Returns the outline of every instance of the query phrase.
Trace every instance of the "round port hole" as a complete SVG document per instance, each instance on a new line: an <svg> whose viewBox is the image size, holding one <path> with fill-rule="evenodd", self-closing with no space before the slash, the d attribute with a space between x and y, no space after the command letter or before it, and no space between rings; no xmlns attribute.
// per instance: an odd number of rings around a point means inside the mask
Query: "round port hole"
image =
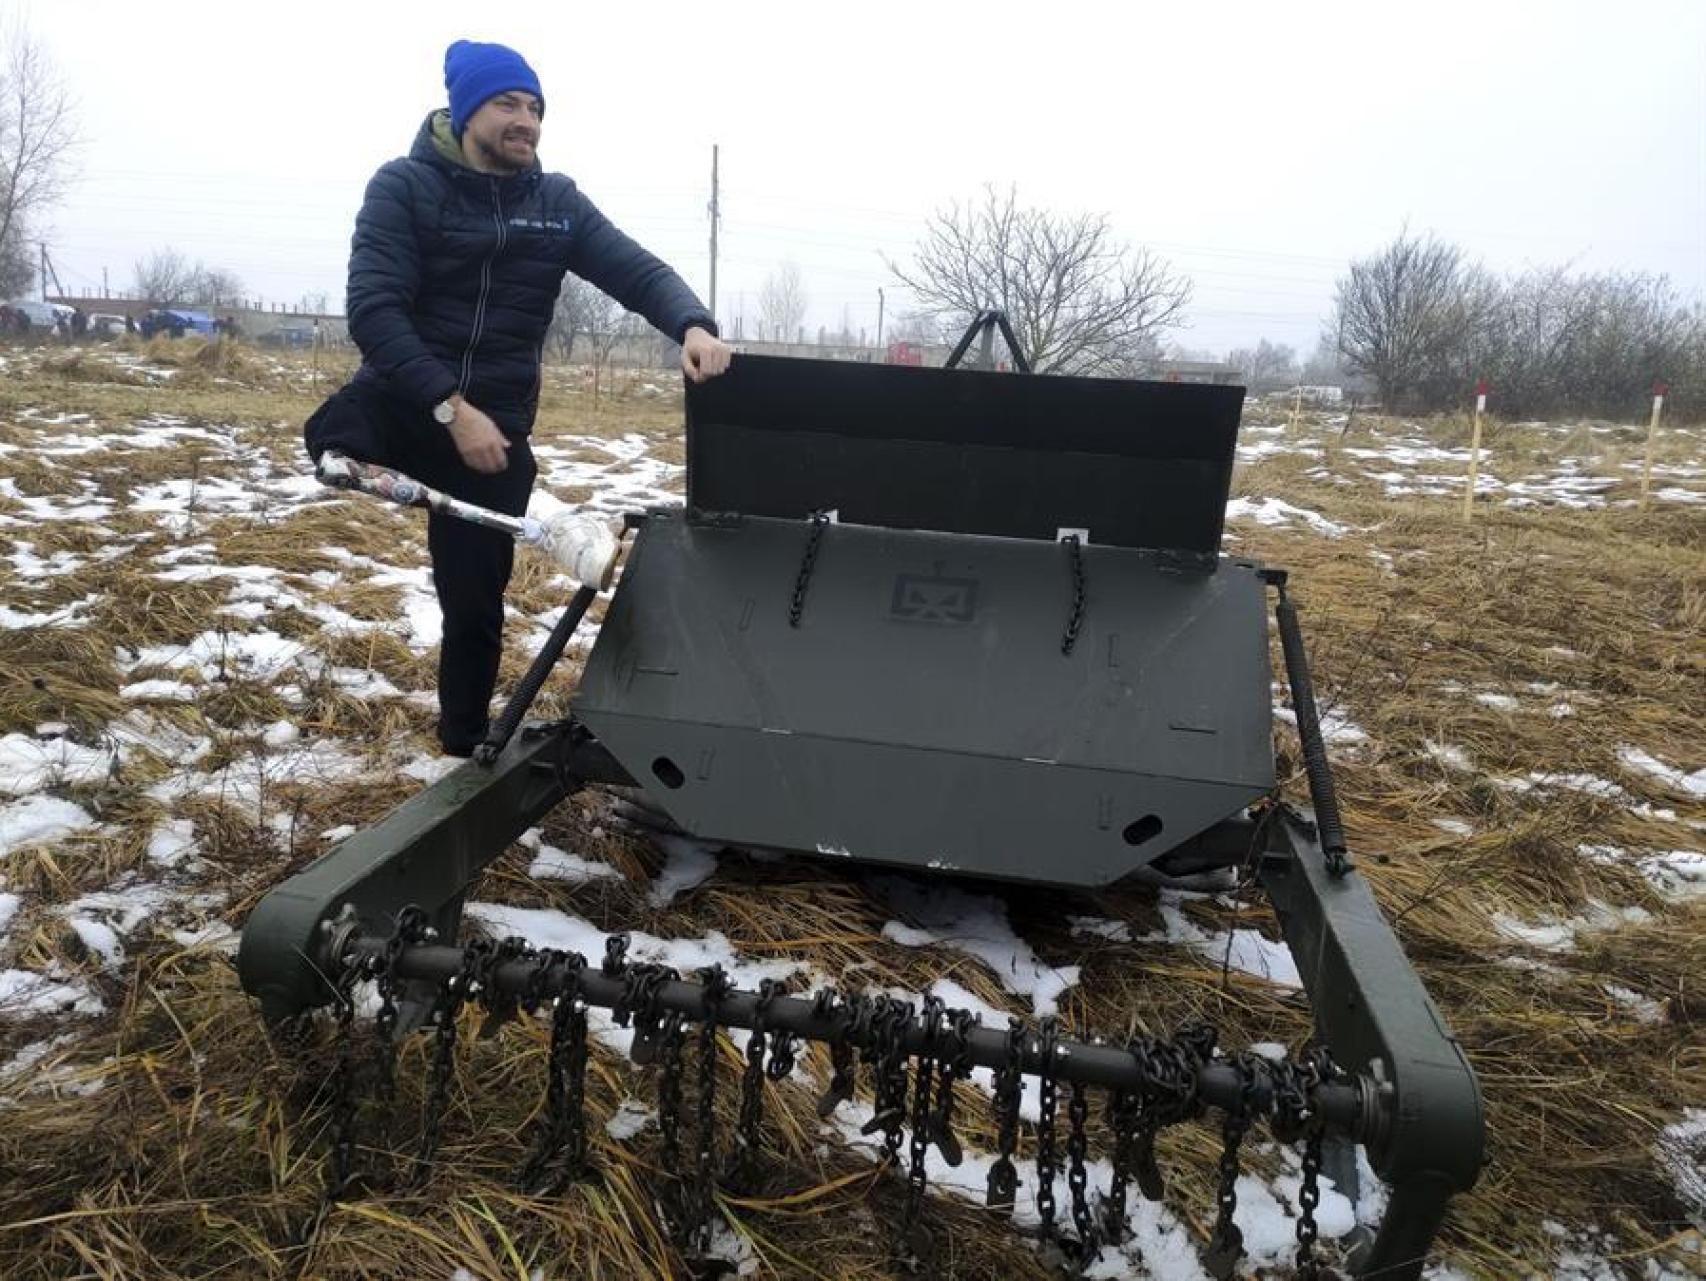
<svg viewBox="0 0 1706 1281"><path fill-rule="evenodd" d="M1148 814L1127 825L1124 829L1122 835L1127 844L1135 846L1145 843L1161 833L1163 829L1162 819L1153 814Z"/></svg>

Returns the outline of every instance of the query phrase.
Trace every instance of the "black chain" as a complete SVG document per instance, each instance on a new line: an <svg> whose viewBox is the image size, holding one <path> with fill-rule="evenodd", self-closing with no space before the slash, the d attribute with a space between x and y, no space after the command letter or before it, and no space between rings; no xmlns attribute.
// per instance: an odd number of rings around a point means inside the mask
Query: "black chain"
<svg viewBox="0 0 1706 1281"><path fill-rule="evenodd" d="M495 979L496 971L502 966L511 962L530 958L534 954L531 946L524 938L509 936L500 941L497 946L483 957L476 979L480 992L481 1005L487 1012L477 1035L481 1040L495 1035L501 1025L516 1018L519 1005L519 994L506 991Z"/></svg>
<svg viewBox="0 0 1706 1281"><path fill-rule="evenodd" d="M436 1025L434 1055L430 1087L424 1109L421 1135L416 1154L412 1182L417 1187L423 1185L430 1176L440 1136L443 1116L447 1106L457 1038L457 1020L463 1004L478 993L477 977L492 946L482 939L465 945L460 970L443 984L433 1015Z"/></svg>
<svg viewBox="0 0 1706 1281"><path fill-rule="evenodd" d="M1055 1203L1053 1184L1056 1174L1055 1125L1057 1102L1057 1089L1055 1075L1057 1065L1058 1021L1051 1015L1040 1019L1037 1047L1039 1086L1039 1120L1037 1128L1037 1149L1035 1161L1038 1183L1036 1198L1043 1240L1052 1240L1055 1234Z"/></svg>
<svg viewBox="0 0 1706 1281"><path fill-rule="evenodd" d="M800 626L807 591L825 529L830 522L827 513L818 509L809 515L810 531L794 586L789 612L789 624L793 629Z"/></svg>
<svg viewBox="0 0 1706 1281"><path fill-rule="evenodd" d="M740 1182L748 1182L756 1172L761 1133L767 1026L769 1010L780 990L780 984L771 978L761 982L753 1016L753 1023L746 1049L746 1064L741 1083L741 1096L737 1122L735 1159L731 1174Z"/></svg>
<svg viewBox="0 0 1706 1281"><path fill-rule="evenodd" d="M357 1138L356 1127L358 1106L355 1085L354 1042L354 986L364 974L364 968L352 958L345 958L335 987L336 1055L330 1081L332 1132L331 1158L325 1195L325 1203L335 1202L345 1194L353 1180Z"/></svg>
<svg viewBox="0 0 1706 1281"><path fill-rule="evenodd" d="M1074 648L1082 628L1086 607L1086 578L1080 537L1076 534L1069 534L1061 540L1067 548L1072 588L1072 599L1069 617L1063 636L1061 651L1063 655L1070 655Z"/></svg>
<svg viewBox="0 0 1706 1281"><path fill-rule="evenodd" d="M601 971L606 977L615 978L622 977L627 967L626 956L630 943L628 936L620 933L609 936L606 941L605 953L601 966Z"/></svg>
<svg viewBox="0 0 1706 1281"><path fill-rule="evenodd" d="M862 1021L864 1001L857 997L838 1003L836 989L826 988L814 995L813 1012L815 1017L835 1023L835 1030L829 1043L832 1072L830 1083L816 1105L819 1119L828 1119L840 1105L852 1098L855 1088L855 1073L852 1034Z"/></svg>
<svg viewBox="0 0 1706 1281"><path fill-rule="evenodd" d="M661 990L665 982L678 977L672 969L661 965L644 963L626 966L623 991L612 1007L612 1019L621 1027L633 1026L634 1033L630 1050L631 1061L645 1067L656 1061L658 1036L662 1019Z"/></svg>
<svg viewBox="0 0 1706 1281"><path fill-rule="evenodd" d="M953 1130L954 1082L969 1077L972 1065L971 1060L970 1033L980 1020L965 1010L950 1010L945 1015L945 1050L939 1057L938 1077L934 1112L930 1124L930 1136L948 1166L956 1168L963 1163L963 1150Z"/></svg>
<svg viewBox="0 0 1706 1281"><path fill-rule="evenodd" d="M587 1053L587 1004L580 996L580 975L587 962L579 953L541 952L522 995L524 1008L537 1009L555 971L561 971L561 988L552 1001L552 1022L547 1064L546 1107L534 1151L522 1171L522 1185L531 1191L553 1194L584 1168L586 1145L586 1125L584 1088ZM546 1179L552 1163L561 1159L556 1175Z"/></svg>
<svg viewBox="0 0 1706 1281"><path fill-rule="evenodd" d="M679 1012L671 1011L664 1016L659 1037L659 1071L657 1089L660 1134L662 1138L661 1157L665 1173L673 1176L679 1167L679 1131L682 1100L682 1055L685 1038L685 1020Z"/></svg>
<svg viewBox="0 0 1706 1281"><path fill-rule="evenodd" d="M1341 1074L1325 1048L1318 1047L1306 1055L1296 1069L1305 1101L1302 1122L1304 1133L1302 1159L1302 1180L1299 1192L1299 1215L1296 1231L1297 1242L1296 1273L1304 1281L1322 1281L1338 1275L1314 1257L1319 1231L1314 1214L1320 1203L1319 1179L1323 1156L1324 1125L1315 1101L1320 1086L1336 1079Z"/></svg>
<svg viewBox="0 0 1706 1281"><path fill-rule="evenodd" d="M1100 1252L1099 1234L1089 1205L1087 1160L1088 1150L1088 1090L1082 1082L1073 1082L1069 1104L1068 1165L1068 1184L1071 1195L1073 1220L1078 1240L1077 1264L1081 1270L1096 1260Z"/></svg>
<svg viewBox="0 0 1706 1281"><path fill-rule="evenodd" d="M1109 1189L1103 1201L1103 1232L1107 1239L1120 1243L1126 1239L1127 1187L1135 1176L1138 1139L1145 1117L1144 1095L1140 1090L1114 1090L1109 1096L1106 1109L1107 1124L1114 1140ZM1143 1057L1136 1057L1141 1071L1144 1063Z"/></svg>
<svg viewBox="0 0 1706 1281"><path fill-rule="evenodd" d="M1011 1214L1019 1181L1013 1159L1016 1148L1022 1096L1021 1062L1024 1039L1024 1025L1019 1018L1010 1018L1006 1041L1006 1053L994 1076L993 1104L998 1126L997 1158L991 1167L987 1182L986 1205Z"/></svg>
<svg viewBox="0 0 1706 1281"><path fill-rule="evenodd" d="M786 1079L793 1071L797 1061L798 1039L793 1033L777 1028L769 1033L769 1057L764 1070L769 1081L778 1083Z"/></svg>
<svg viewBox="0 0 1706 1281"><path fill-rule="evenodd" d="M1266 1062L1253 1054L1240 1053L1227 1060L1240 1076L1240 1095L1235 1106L1226 1112L1222 1126L1223 1149L1219 1162L1219 1177L1216 1195L1218 1214L1204 1260L1205 1269L1220 1281L1227 1281L1236 1274L1237 1264L1243 1253L1243 1235L1234 1220L1237 1203L1236 1185L1241 1145L1252 1121L1258 1082L1267 1072Z"/></svg>
<svg viewBox="0 0 1706 1281"><path fill-rule="evenodd" d="M905 1031L912 1021L913 1008L910 1004L886 997L877 997L871 1019L870 1046L867 1053L873 1065L875 1092L874 1114L860 1130L865 1136L882 1131L886 1163L892 1165L898 1161L906 1117L907 1061L904 1045Z"/></svg>
<svg viewBox="0 0 1706 1281"><path fill-rule="evenodd" d="M697 1086L695 1142L695 1182L690 1211L691 1224L690 1239L694 1248L702 1254L709 1249L711 1237L711 1211L714 1203L716 1169L714 1100L715 1096L718 1016L720 1004L731 989L731 984L720 964L699 969L697 976L702 986L702 1003L697 1050Z"/></svg>
<svg viewBox="0 0 1706 1281"><path fill-rule="evenodd" d="M389 1104L395 1100L395 1073L398 1048L396 1030L399 1013L396 997L401 987L396 971L398 961L405 947L425 942L429 919L420 908L410 905L398 914L393 932L387 940L384 952L374 968L379 1007L375 1019L374 1070L376 1093L382 1103Z"/></svg>
<svg viewBox="0 0 1706 1281"><path fill-rule="evenodd" d="M531 967L519 997L519 1007L531 1016L536 1015L550 993L553 971L563 965L564 953L554 948L543 948L533 954Z"/></svg>
<svg viewBox="0 0 1706 1281"><path fill-rule="evenodd" d="M924 1001L920 1019L923 1039L914 1071L910 1124L908 1190L902 1222L902 1234L909 1234L921 1209L927 1183L926 1161L932 1112L931 1099L935 1073L935 1048L945 1011L945 1003L935 996L928 996Z"/></svg>

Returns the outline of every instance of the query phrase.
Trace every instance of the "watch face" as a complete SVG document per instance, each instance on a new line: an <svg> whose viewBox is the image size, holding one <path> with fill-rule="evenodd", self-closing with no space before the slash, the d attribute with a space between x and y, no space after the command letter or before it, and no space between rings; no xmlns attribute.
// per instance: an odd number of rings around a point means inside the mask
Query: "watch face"
<svg viewBox="0 0 1706 1281"><path fill-rule="evenodd" d="M454 405L447 400L434 406L432 410L432 415L435 421L442 425L448 425L454 421L455 413Z"/></svg>

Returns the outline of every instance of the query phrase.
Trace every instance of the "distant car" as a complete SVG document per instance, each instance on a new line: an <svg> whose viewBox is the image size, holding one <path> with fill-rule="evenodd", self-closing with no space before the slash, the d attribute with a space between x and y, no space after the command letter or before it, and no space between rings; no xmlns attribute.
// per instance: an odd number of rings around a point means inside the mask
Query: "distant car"
<svg viewBox="0 0 1706 1281"><path fill-rule="evenodd" d="M267 345L288 348L309 348L315 345L316 330L310 325L282 325L258 335L257 342Z"/></svg>
<svg viewBox="0 0 1706 1281"><path fill-rule="evenodd" d="M91 336L102 338L114 337L126 333L126 316L108 313L95 313L88 317L88 331Z"/></svg>
<svg viewBox="0 0 1706 1281"><path fill-rule="evenodd" d="M178 339L192 333L213 337L218 333L214 318L202 312L176 308L163 308L150 311L144 315L139 323L140 332L144 338L151 338L159 333Z"/></svg>
<svg viewBox="0 0 1706 1281"><path fill-rule="evenodd" d="M58 305L32 300L12 300L4 305L13 316L22 318L27 331L50 333L55 331L62 313L68 316L71 309Z"/></svg>

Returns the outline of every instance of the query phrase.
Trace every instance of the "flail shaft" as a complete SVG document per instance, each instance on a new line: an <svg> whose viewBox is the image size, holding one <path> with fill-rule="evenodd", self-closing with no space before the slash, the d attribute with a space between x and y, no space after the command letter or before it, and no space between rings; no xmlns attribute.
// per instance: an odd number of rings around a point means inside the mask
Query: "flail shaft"
<svg viewBox="0 0 1706 1281"><path fill-rule="evenodd" d="M1053 1077L1061 1080L1141 1093L1151 1081L1137 1054L1121 1045L1061 1039L1055 1049ZM1359 1076L1319 1086L1314 1106L1326 1128L1363 1143L1379 1142L1385 1105L1375 1082ZM842 1020L831 1013L825 1014L810 997L775 996L764 1017L765 1028L828 1044L849 1033ZM394 973L398 978L442 984L460 973L463 963L463 948L424 944L405 947L396 955ZM1196 1097L1206 1105L1227 1109L1243 1105L1246 1087L1243 1074L1226 1062L1203 1063L1197 1074ZM970 1065L1000 1070L1012 1057L1006 1030L974 1025L966 1033ZM613 1009L624 999L626 980L590 966L577 972L577 995L589 1005ZM704 1006L704 988L699 982L672 979L662 983L655 994L659 1008L697 1020ZM747 1030L755 1026L759 993L733 988L718 1003L719 1024ZM518 994L526 990L534 966L520 959L489 968L486 981L503 992ZM1040 1076L1045 1068L1043 1048L1037 1036L1017 1039L1017 1067L1025 1075ZM913 1018L904 1028L900 1044L905 1055L916 1055L927 1049L923 1021ZM369 936L358 939L345 954L359 960L384 956L385 939ZM1255 1115L1266 1115L1273 1107L1273 1087L1265 1080L1257 1082L1250 1106ZM855 1027L851 1032L852 1043L863 1051L871 1047Z"/></svg>
<svg viewBox="0 0 1706 1281"><path fill-rule="evenodd" d="M1035 1141L1035 1201L1046 1256L1080 1272L1098 1258L1105 1240L1124 1238L1125 1187L1132 1182L1152 1201L1165 1194L1150 1148L1157 1127L1192 1119L1210 1105L1223 1111L1218 1211L1204 1264L1219 1281L1234 1277L1244 1250L1235 1219L1241 1143L1252 1125L1265 1117L1281 1142L1303 1142L1305 1178L1297 1234L1299 1275L1332 1275L1314 1256L1321 1137L1330 1127L1359 1136L1370 1132L1382 1109L1372 1081L1344 1077L1323 1050L1274 1062L1244 1051L1217 1058L1214 1029L1194 1023L1168 1042L1146 1037L1123 1046L1062 1040L1053 1015L1030 1029L1016 1018L1000 1033L931 996L922 1004L822 990L809 999L787 996L769 979L754 993L733 988L715 965L688 982L663 965L627 961L628 937L613 934L597 968L578 954L534 948L519 938L438 947L424 912L410 907L389 939L357 935L352 927L330 939L339 998L332 1154L321 1212L350 1188L356 1148L352 1042L353 987L361 977L376 979L382 993L379 1033L388 1040L396 1026L387 995L403 983L432 983L438 990L433 1068L414 1168L417 1186L430 1177L447 1104L460 1009L472 1001L486 1010L485 1030L521 1014L551 1010L552 1032L543 1118L521 1178L530 1192L552 1194L581 1173L586 1153L585 1074L589 1007L607 1007L617 1025L633 1028L632 1060L655 1071L665 1174L659 1204L676 1240L703 1250L719 1177L725 1187L750 1188L761 1175L765 1086L791 1076L801 1038L830 1044L836 1072L817 1109L824 1118L852 1097L854 1052L870 1072L876 1105L862 1132L877 1135L886 1165L905 1168L908 1193L891 1246L909 1268L931 1267L935 1237L921 1220L931 1146L950 1167L960 1165L963 1151L952 1129L954 1083L977 1066L994 1067L1001 1158L988 1177L987 1204L1011 1213L1018 1180L1013 1165L1021 1074L1038 1078L1040 1109ZM718 1173L715 1157L716 1028L750 1027L732 1160ZM1088 1090L1105 1086L1114 1135L1113 1182L1093 1209L1089 1185ZM698 1023L698 1100L692 1170L681 1170L685 1027ZM1064 1171L1070 1204L1070 1232L1057 1219L1054 1182ZM1059 1085L1071 1082L1064 1146L1057 1143Z"/></svg>

